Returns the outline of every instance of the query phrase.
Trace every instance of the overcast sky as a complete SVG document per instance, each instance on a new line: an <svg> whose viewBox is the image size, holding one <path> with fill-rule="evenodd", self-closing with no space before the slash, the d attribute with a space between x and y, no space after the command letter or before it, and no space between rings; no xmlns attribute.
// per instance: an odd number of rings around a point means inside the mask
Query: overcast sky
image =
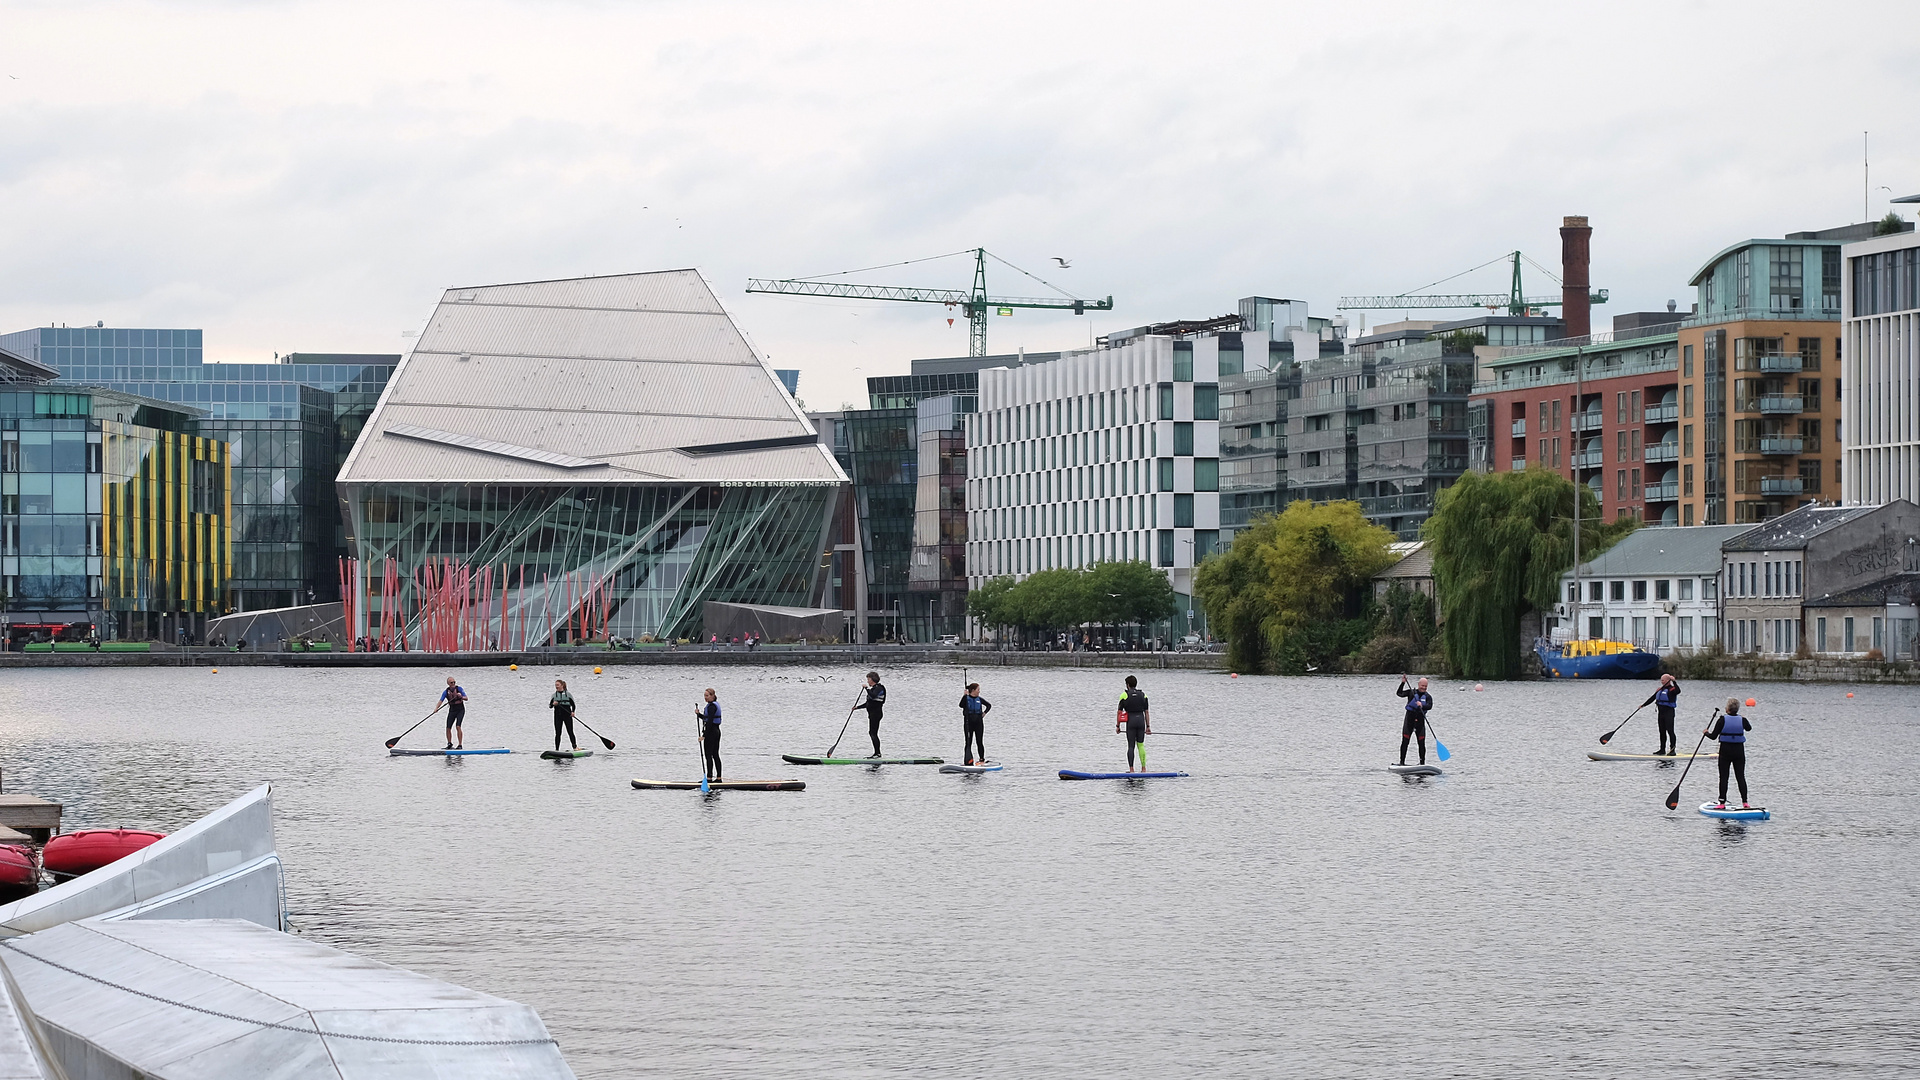
<svg viewBox="0 0 1920 1080"><path fill-rule="evenodd" d="M1243 294L1300 298L1330 316L1341 294L1413 289L1518 248L1556 270L1561 216L1592 217L1594 285L1613 292L1596 316L1693 302L1686 280L1712 253L1738 240L1861 220L1863 129L1872 131L1871 217L1920 188L1920 16L1911 1L1878 3L1086 3L308 3L0 3L0 331L54 323L204 328L209 360L266 360L276 351L404 351L447 286L697 266L773 365L799 368L809 408L864 401L864 377L905 372L911 357L966 354L965 323L938 306L746 296L746 277L817 275L982 247L1075 293L1117 301L1098 316L1026 312L990 321L991 350L1068 348L1113 328L1226 313ZM965 288L972 268L956 258L867 274L870 282ZM995 264L989 289L1020 295L1046 291ZM1499 266L1447 287L1504 290Z"/></svg>

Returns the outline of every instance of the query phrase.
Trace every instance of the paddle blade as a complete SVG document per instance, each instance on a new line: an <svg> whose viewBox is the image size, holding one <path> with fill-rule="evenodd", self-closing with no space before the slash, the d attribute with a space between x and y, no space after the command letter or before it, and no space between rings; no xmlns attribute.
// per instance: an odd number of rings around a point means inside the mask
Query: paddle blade
<svg viewBox="0 0 1920 1080"><path fill-rule="evenodd" d="M1451 754L1445 745L1436 738L1435 743L1437 754L1440 761L1444 762L1450 760Z"/></svg>
<svg viewBox="0 0 1920 1080"><path fill-rule="evenodd" d="M1604 733L1599 737L1599 742L1602 746L1608 744L1617 730L1616 728L1615 730Z"/></svg>
<svg viewBox="0 0 1920 1080"><path fill-rule="evenodd" d="M615 742L603 736L600 736L600 741L602 741L606 749L611 750L616 748Z"/></svg>
<svg viewBox="0 0 1920 1080"><path fill-rule="evenodd" d="M1680 796L1680 786L1677 784L1667 797L1665 801L1665 805L1667 809L1672 810L1677 809Z"/></svg>
<svg viewBox="0 0 1920 1080"><path fill-rule="evenodd" d="M391 749L399 742L401 737L397 736L385 741L386 748Z"/></svg>

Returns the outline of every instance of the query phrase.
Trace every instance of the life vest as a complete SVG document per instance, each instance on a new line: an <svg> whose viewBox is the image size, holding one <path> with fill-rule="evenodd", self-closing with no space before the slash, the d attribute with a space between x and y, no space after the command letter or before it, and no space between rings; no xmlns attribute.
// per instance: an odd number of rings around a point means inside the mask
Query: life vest
<svg viewBox="0 0 1920 1080"><path fill-rule="evenodd" d="M1416 714L1418 718L1424 719L1426 712L1433 707L1433 699L1430 693L1423 691L1416 691L1407 699L1406 710L1409 714Z"/></svg>
<svg viewBox="0 0 1920 1080"><path fill-rule="evenodd" d="M1675 705L1678 691L1676 687L1663 685L1656 692L1654 696L1656 707L1670 708Z"/></svg>
<svg viewBox="0 0 1920 1080"><path fill-rule="evenodd" d="M1744 743L1746 739L1746 722L1742 717L1736 714L1726 714L1721 719L1721 729L1717 740L1722 743Z"/></svg>

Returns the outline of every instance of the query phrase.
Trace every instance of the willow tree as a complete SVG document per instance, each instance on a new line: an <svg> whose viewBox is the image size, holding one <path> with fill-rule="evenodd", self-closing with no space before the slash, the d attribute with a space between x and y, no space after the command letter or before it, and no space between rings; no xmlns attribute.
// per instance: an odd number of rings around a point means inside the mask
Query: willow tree
<svg viewBox="0 0 1920 1080"><path fill-rule="evenodd" d="M1520 620L1529 609L1549 610L1559 598L1560 578L1574 564L1573 523L1576 485L1555 471L1526 469L1490 475L1469 472L1443 492L1423 532L1432 549L1436 589L1441 611L1441 638L1450 670L1461 677L1512 679L1521 671ZM1603 523L1598 499L1585 485L1579 486L1582 559L1592 558L1632 530L1637 523L1629 518Z"/></svg>
<svg viewBox="0 0 1920 1080"><path fill-rule="evenodd" d="M1210 624L1228 636L1230 667L1251 672L1276 669L1297 672L1347 653L1362 644L1368 628L1361 616L1372 576L1393 561L1389 548L1394 534L1367 521L1356 502L1291 502L1283 512L1236 533L1229 550L1203 563L1194 588L1207 610Z"/></svg>

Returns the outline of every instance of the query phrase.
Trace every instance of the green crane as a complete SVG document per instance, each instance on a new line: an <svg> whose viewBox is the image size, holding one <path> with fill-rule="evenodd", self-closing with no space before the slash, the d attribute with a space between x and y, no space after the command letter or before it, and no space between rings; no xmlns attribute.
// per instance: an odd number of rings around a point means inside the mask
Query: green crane
<svg viewBox="0 0 1920 1080"><path fill-rule="evenodd" d="M986 261L989 254L983 247L960 253L973 255L975 263L972 290L938 289L854 284L822 281L817 278L787 279L748 279L747 293L838 297L940 304L961 309L969 323L969 356L986 356L986 321L990 308L1008 316L1014 308L1068 310L1079 316L1090 310L1112 310L1113 297L1092 301L1066 295L1059 298L1019 297L997 297L988 295L986 288ZM1051 288L1059 288L995 256L997 261Z"/></svg>
<svg viewBox="0 0 1920 1080"><path fill-rule="evenodd" d="M1453 276L1458 277L1501 261L1512 261L1511 287L1509 293L1454 294L1414 293L1379 296L1345 296L1340 299L1338 309L1399 309L1403 310L1449 308L1484 307L1494 311L1505 306L1509 315L1522 316L1532 310L1562 305L1561 296L1524 297L1521 267L1523 259L1556 281L1558 277L1517 251ZM1608 302L1609 292L1603 289L1590 293L1591 302L1597 304Z"/></svg>

